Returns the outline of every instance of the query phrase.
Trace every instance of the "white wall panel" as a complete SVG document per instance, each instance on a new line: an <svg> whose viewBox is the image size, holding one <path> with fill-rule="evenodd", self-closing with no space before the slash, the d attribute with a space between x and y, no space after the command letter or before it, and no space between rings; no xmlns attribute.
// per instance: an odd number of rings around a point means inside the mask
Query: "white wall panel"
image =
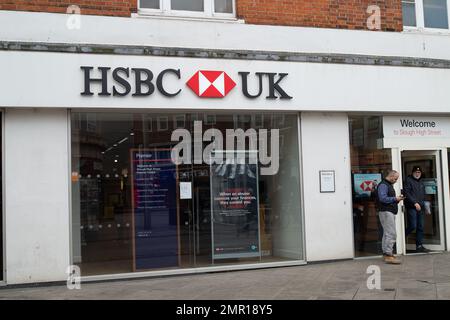
<svg viewBox="0 0 450 320"><path fill-rule="evenodd" d="M353 234L351 188L348 128L348 119L346 114L302 113L302 128L301 132L303 165L305 230L306 242L306 256L308 262L314 261L353 258ZM336 189L334 193L320 193L319 170L335 170Z"/></svg>
<svg viewBox="0 0 450 320"><path fill-rule="evenodd" d="M5 113L5 132L4 163L5 194L6 268L6 280L8 284L53 281L64 281L67 277L65 273L69 263L70 248L69 241L69 219L68 144L67 110L16 110L8 109Z"/></svg>

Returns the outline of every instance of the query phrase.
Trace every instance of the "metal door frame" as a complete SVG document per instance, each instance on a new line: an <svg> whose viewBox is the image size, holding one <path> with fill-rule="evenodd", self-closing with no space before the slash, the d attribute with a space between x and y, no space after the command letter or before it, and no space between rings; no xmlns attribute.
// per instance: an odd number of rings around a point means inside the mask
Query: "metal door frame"
<svg viewBox="0 0 450 320"><path fill-rule="evenodd" d="M441 196L438 198L439 214L440 245L427 245L428 248L438 251L445 251L447 239L445 229L446 229L445 208L448 207L448 200L446 196L446 180L443 171L444 165L443 161L444 155L443 149L439 148L422 148L418 149L410 148L392 148L392 161L393 168L397 170L400 174L399 181L394 187L398 195L403 188L403 182L408 174L403 172L403 161L402 152L410 152L418 156L432 155L436 157L436 175L438 187L438 192ZM406 213L403 201L399 206L399 213L397 221L397 253L402 254L406 254L407 247L405 233L406 229L405 222L405 217Z"/></svg>

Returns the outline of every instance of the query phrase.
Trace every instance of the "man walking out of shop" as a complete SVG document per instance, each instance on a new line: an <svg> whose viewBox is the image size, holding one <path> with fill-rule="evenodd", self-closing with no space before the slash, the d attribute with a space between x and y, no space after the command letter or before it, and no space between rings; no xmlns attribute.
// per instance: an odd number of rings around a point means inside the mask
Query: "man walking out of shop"
<svg viewBox="0 0 450 320"><path fill-rule="evenodd" d="M399 177L399 173L394 170L388 172L387 176L380 183L377 188L377 203L379 212L379 216L383 229L382 247L383 253L383 261L389 264L401 264L401 261L394 256L393 249L396 242L396 226L395 222L398 211L398 203L404 199L403 195L397 196L393 186L397 181Z"/></svg>
<svg viewBox="0 0 450 320"><path fill-rule="evenodd" d="M421 179L422 179L422 172L421 167L417 166L412 169L412 175L408 176L405 182L405 205L407 209L408 217L408 226L406 230L406 237L416 229L416 252L429 252L431 251L423 246L424 220L424 215L426 210L425 205L425 186Z"/></svg>

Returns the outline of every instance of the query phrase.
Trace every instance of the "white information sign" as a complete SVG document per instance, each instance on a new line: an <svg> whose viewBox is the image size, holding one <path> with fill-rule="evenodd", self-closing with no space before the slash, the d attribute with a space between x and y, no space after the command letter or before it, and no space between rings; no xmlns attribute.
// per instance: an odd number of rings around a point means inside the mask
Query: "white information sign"
<svg viewBox="0 0 450 320"><path fill-rule="evenodd" d="M180 182L180 198L181 200L188 199L192 199L192 186L191 182Z"/></svg>
<svg viewBox="0 0 450 320"><path fill-rule="evenodd" d="M323 170L325 171L320 171L320 192L323 193L331 193L335 192L335 171L329 170Z"/></svg>

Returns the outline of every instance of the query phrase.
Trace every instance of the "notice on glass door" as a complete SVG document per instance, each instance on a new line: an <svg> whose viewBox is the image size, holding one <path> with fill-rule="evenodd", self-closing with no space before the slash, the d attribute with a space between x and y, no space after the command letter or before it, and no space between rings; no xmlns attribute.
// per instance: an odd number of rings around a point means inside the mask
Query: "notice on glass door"
<svg viewBox="0 0 450 320"><path fill-rule="evenodd" d="M227 163L211 165L212 236L213 248L213 259L220 259L250 257L260 257L259 236L258 191L258 169L256 164L238 164L233 161L227 161Z"/></svg>
<svg viewBox="0 0 450 320"><path fill-rule="evenodd" d="M164 149L156 150L132 150L131 154L133 179L132 183L133 205L134 240L134 264L136 270L178 266L178 252L176 178L176 166L172 163L169 150Z"/></svg>
<svg viewBox="0 0 450 320"><path fill-rule="evenodd" d="M180 199L183 200L192 199L192 183L190 182L180 182Z"/></svg>

